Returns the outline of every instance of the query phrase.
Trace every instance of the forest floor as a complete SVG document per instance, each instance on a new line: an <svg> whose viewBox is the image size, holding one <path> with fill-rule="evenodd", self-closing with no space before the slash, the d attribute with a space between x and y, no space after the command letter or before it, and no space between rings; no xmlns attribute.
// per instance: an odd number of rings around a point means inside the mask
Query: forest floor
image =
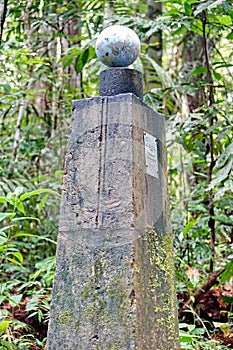
<svg viewBox="0 0 233 350"><path fill-rule="evenodd" d="M184 310L183 306L189 299L189 295L185 293L177 293L177 296L180 307L178 312L179 314L179 320L188 324L194 324L198 327L203 328L203 324L206 328L207 332L212 335L212 339L218 340L219 341L230 349L233 349L233 334L230 325L229 315L233 313L232 304L226 301L232 300L233 296L233 290L228 287L221 286L221 288L213 288L204 294L202 296L197 307L195 308L195 312L192 310L187 308ZM208 335L206 332L205 334L207 337Z"/></svg>

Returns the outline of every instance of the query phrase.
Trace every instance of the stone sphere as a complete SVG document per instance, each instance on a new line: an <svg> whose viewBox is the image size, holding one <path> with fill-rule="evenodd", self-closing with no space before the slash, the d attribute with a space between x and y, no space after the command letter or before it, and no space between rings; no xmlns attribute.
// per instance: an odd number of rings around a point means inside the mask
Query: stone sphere
<svg viewBox="0 0 233 350"><path fill-rule="evenodd" d="M108 27L101 32L96 42L96 53L101 62L110 67L126 67L133 63L137 58L139 54L140 50L140 41L136 33L132 30L125 26L119 25L114 25Z"/></svg>

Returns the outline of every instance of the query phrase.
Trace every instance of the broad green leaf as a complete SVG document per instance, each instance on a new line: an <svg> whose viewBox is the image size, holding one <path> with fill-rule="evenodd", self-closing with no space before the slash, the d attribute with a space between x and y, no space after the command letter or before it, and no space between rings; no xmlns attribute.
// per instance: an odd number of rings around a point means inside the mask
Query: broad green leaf
<svg viewBox="0 0 233 350"><path fill-rule="evenodd" d="M42 240L47 241L56 245L57 243L57 242L47 237L39 236L40 235L35 235L27 233L19 233L14 236L16 237L34 237L38 239L38 240Z"/></svg>
<svg viewBox="0 0 233 350"><path fill-rule="evenodd" d="M23 194L20 196L20 200L23 201L26 199L31 197L37 195L44 193L48 193L58 195L59 197L59 195L56 191L49 189L37 189L39 190L35 190L31 192Z"/></svg>
<svg viewBox="0 0 233 350"><path fill-rule="evenodd" d="M231 6L230 2L226 1L224 1L222 6L225 13L230 14L232 11L232 4Z"/></svg>
<svg viewBox="0 0 233 350"><path fill-rule="evenodd" d="M233 158L229 160L224 167L219 170L215 175L209 186L210 189L212 189L228 177L229 173L232 171L233 159Z"/></svg>
<svg viewBox="0 0 233 350"><path fill-rule="evenodd" d="M189 332L192 332L196 327L196 325L191 325L193 324L189 325L188 324L188 328Z"/></svg>
<svg viewBox="0 0 233 350"><path fill-rule="evenodd" d="M41 220L39 218L33 217L19 217L12 219L12 222L20 221L29 220L35 220L39 222Z"/></svg>
<svg viewBox="0 0 233 350"><path fill-rule="evenodd" d="M197 15L203 11L208 9L209 10L217 6L218 5L222 4L225 0L213 0L215 1L211 0L213 1L209 1L202 3L204 4L200 4L194 12L194 16L196 17Z"/></svg>
<svg viewBox="0 0 233 350"><path fill-rule="evenodd" d="M193 342L193 341L196 336L194 335L190 335L189 333L182 331L179 332L180 338L180 342L183 343L189 343Z"/></svg>
<svg viewBox="0 0 233 350"><path fill-rule="evenodd" d="M142 54L142 57L149 61L150 64L152 65L156 72L161 82L164 87L173 87L174 85L172 80L169 74L159 65L151 58L147 55Z"/></svg>
<svg viewBox="0 0 233 350"><path fill-rule="evenodd" d="M7 256L6 259L8 261L12 263L13 265L22 266L22 265L19 261L14 259Z"/></svg>
<svg viewBox="0 0 233 350"><path fill-rule="evenodd" d="M188 326L189 324L183 322L179 322L179 327L180 329L184 328L188 328Z"/></svg>
<svg viewBox="0 0 233 350"><path fill-rule="evenodd" d="M18 202L17 204L17 208L21 213L25 214L25 212L24 207L22 202Z"/></svg>
<svg viewBox="0 0 233 350"><path fill-rule="evenodd" d="M11 92L11 86L8 84L4 84L2 85L5 92L6 94L7 92L7 94Z"/></svg>
<svg viewBox="0 0 233 350"><path fill-rule="evenodd" d="M205 329L203 328L197 328L197 327L192 331L192 335L203 335L205 333Z"/></svg>
<svg viewBox="0 0 233 350"><path fill-rule="evenodd" d="M222 295L221 298L222 300L229 304L233 304L233 297L229 296Z"/></svg>
<svg viewBox="0 0 233 350"><path fill-rule="evenodd" d="M5 244L8 240L8 236L7 235L4 231L0 231L0 245L1 245Z"/></svg>
<svg viewBox="0 0 233 350"><path fill-rule="evenodd" d="M173 32L172 33L173 36L175 36L183 34L187 32L187 28L186 27L182 25L182 26Z"/></svg>
<svg viewBox="0 0 233 350"><path fill-rule="evenodd" d="M17 237L34 237L34 235L33 234L25 233L18 233L14 236Z"/></svg>
<svg viewBox="0 0 233 350"><path fill-rule="evenodd" d="M55 263L55 257L53 256L51 257L45 258L44 260L40 261L37 263L36 264L36 268L43 268Z"/></svg>
<svg viewBox="0 0 233 350"><path fill-rule="evenodd" d="M193 22L191 26L191 30L196 33L200 35L201 37L203 34L203 28L201 20L197 18L196 17L193 21Z"/></svg>
<svg viewBox="0 0 233 350"><path fill-rule="evenodd" d="M23 261L23 257L21 253L19 252L11 252L11 255L15 256L19 261L21 264Z"/></svg>
<svg viewBox="0 0 233 350"><path fill-rule="evenodd" d="M219 158L218 158L215 166L214 169L219 169L223 167L226 163L231 156L232 158L233 152L233 142L224 149L226 150L223 150Z"/></svg>
<svg viewBox="0 0 233 350"><path fill-rule="evenodd" d="M92 46L89 47L89 52L88 59L89 61L95 57L96 57L96 52L94 47Z"/></svg>
<svg viewBox="0 0 233 350"><path fill-rule="evenodd" d="M33 235L39 239L37 240L42 240L47 241L56 245L57 243L57 242L47 237L40 236L36 235Z"/></svg>
<svg viewBox="0 0 233 350"><path fill-rule="evenodd" d="M230 16L228 15L217 15L216 17L219 23L223 25L230 26L232 24L232 20Z"/></svg>
<svg viewBox="0 0 233 350"><path fill-rule="evenodd" d="M214 218L215 220L228 225L233 225L233 218L229 216L222 214L218 215L215 215Z"/></svg>
<svg viewBox="0 0 233 350"><path fill-rule="evenodd" d="M42 200L40 201L38 209L38 213L40 213L44 206L46 202L49 195L50 194L45 194L47 195L43 196Z"/></svg>
<svg viewBox="0 0 233 350"><path fill-rule="evenodd" d="M0 350L18 350L14 345L9 342L2 339L1 342L1 346L2 344L3 348L0 348Z"/></svg>
<svg viewBox="0 0 233 350"><path fill-rule="evenodd" d="M221 276L220 279L222 283L224 283L229 280L229 279L233 277L233 261L231 261L226 265L225 270Z"/></svg>
<svg viewBox="0 0 233 350"><path fill-rule="evenodd" d="M80 73L83 69L86 63L89 61L94 57L95 57L95 51L94 47L91 46L87 48L77 57L75 64L75 69L77 73Z"/></svg>
<svg viewBox="0 0 233 350"><path fill-rule="evenodd" d="M193 12L191 5L189 3L185 2L184 6L186 15L191 16Z"/></svg>
<svg viewBox="0 0 233 350"><path fill-rule="evenodd" d="M66 68L72 64L73 60L73 58L69 58L68 60L68 57L65 61L64 66L64 68Z"/></svg>
<svg viewBox="0 0 233 350"><path fill-rule="evenodd" d="M11 219L15 217L16 213L0 213L0 222L7 218Z"/></svg>
<svg viewBox="0 0 233 350"><path fill-rule="evenodd" d="M2 295L0 295L0 306L2 303L6 298L6 296Z"/></svg>
<svg viewBox="0 0 233 350"><path fill-rule="evenodd" d="M6 243L0 246L0 251L4 252L5 255L7 251L8 256L13 250L16 250L16 245L11 243Z"/></svg>
<svg viewBox="0 0 233 350"><path fill-rule="evenodd" d="M15 188L14 194L18 197L20 195L24 192L24 188L21 186L19 186Z"/></svg>
<svg viewBox="0 0 233 350"><path fill-rule="evenodd" d="M231 328L231 324L229 323L213 322L215 328L219 328L224 334L228 334L230 332Z"/></svg>
<svg viewBox="0 0 233 350"><path fill-rule="evenodd" d="M218 81L222 79L222 75L219 73L215 71L213 73L214 76Z"/></svg>
<svg viewBox="0 0 233 350"><path fill-rule="evenodd" d="M8 297L9 301L12 306L14 305L18 305L22 299L23 295L24 294L18 294L16 295L10 295L12 296Z"/></svg>
<svg viewBox="0 0 233 350"><path fill-rule="evenodd" d="M5 332L9 327L12 321L6 320L4 320L0 322L0 335L4 334Z"/></svg>
<svg viewBox="0 0 233 350"><path fill-rule="evenodd" d="M233 40L233 32L229 34L227 36L228 41L229 40Z"/></svg>
<svg viewBox="0 0 233 350"><path fill-rule="evenodd" d="M8 200L6 197L0 197L0 203L4 203L9 201Z"/></svg>
<svg viewBox="0 0 233 350"><path fill-rule="evenodd" d="M207 68L203 66L204 67L200 67L195 69L191 72L192 77L194 75L202 74L206 72L207 72Z"/></svg>
<svg viewBox="0 0 233 350"><path fill-rule="evenodd" d="M178 9L172 8L174 9L169 10L164 13L164 16L175 16L175 17L180 15L180 13Z"/></svg>
<svg viewBox="0 0 233 350"><path fill-rule="evenodd" d="M183 234L184 236L198 223L200 219L200 217L196 218L195 220L191 221L185 226L183 230Z"/></svg>

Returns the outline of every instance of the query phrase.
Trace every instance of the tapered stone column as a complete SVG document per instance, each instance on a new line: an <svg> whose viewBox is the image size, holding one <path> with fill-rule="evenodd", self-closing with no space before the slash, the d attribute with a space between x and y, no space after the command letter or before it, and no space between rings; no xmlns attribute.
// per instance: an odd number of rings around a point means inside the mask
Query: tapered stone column
<svg viewBox="0 0 233 350"><path fill-rule="evenodd" d="M53 291L47 350L179 350L172 244L172 239L167 198L166 157L164 118L146 105L133 92L120 94L115 85L108 95L73 102L72 124L65 162L57 252L57 265ZM134 91L141 97L141 88L137 85ZM135 76L132 70L130 76ZM120 74L122 80L122 70Z"/></svg>

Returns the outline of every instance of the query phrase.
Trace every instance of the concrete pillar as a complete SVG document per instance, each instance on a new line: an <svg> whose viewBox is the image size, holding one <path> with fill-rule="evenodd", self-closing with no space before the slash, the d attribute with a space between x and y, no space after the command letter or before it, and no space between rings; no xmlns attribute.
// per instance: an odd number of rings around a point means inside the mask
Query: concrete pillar
<svg viewBox="0 0 233 350"><path fill-rule="evenodd" d="M62 195L57 253L57 266L53 292L47 350L179 350L172 244L173 239L171 231L167 198L166 157L164 115L160 115L146 105L131 92L112 96L103 96L73 102L72 127L65 162L65 170Z"/></svg>

